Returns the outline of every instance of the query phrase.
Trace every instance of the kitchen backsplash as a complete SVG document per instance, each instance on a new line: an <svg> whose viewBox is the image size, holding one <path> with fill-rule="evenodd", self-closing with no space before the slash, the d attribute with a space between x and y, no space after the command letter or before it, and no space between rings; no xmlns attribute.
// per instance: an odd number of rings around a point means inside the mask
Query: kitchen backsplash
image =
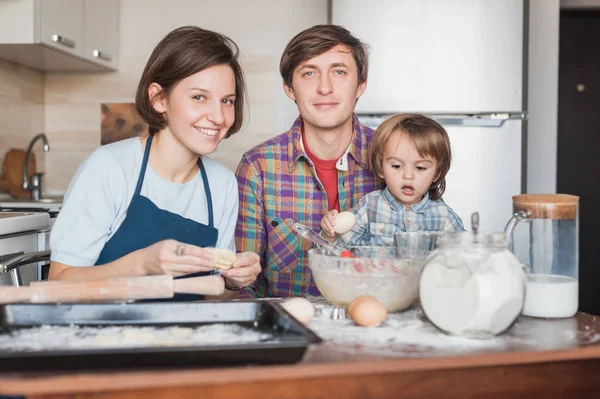
<svg viewBox="0 0 600 399"><path fill-rule="evenodd" d="M36 134L44 131L45 118L44 111L44 74L37 70L0 60L0 166L7 151L12 148L26 149L30 141ZM44 154L39 148L36 154L38 171L44 170Z"/></svg>

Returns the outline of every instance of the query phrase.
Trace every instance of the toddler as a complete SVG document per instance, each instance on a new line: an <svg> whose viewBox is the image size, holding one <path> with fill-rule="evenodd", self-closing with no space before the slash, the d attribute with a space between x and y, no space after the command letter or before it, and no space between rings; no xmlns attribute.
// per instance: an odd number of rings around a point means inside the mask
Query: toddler
<svg viewBox="0 0 600 399"><path fill-rule="evenodd" d="M355 207L349 210L356 216L356 223L351 230L337 237L334 229L337 210L330 210L321 221L322 235L330 241L340 239L347 245L353 246L362 245L387 246L393 245L393 234L400 231L463 231L464 227L460 218L442 199L446 184L445 177L449 170L451 161L451 150L448 134L438 122L419 114L401 114L389 118L378 127L369 146L368 155L369 166L379 180L385 182L385 189L372 192L363 197Z"/></svg>

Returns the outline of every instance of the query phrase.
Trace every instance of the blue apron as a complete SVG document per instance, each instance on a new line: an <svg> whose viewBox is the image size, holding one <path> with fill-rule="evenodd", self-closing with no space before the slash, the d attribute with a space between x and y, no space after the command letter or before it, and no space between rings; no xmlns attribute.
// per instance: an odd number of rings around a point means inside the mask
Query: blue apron
<svg viewBox="0 0 600 399"><path fill-rule="evenodd" d="M109 263L139 249L145 248L162 240L173 239L179 242L195 245L201 247L213 247L217 244L218 231L213 224L213 214L211 194L206 172L200 156L197 161L202 177L207 201L209 222L208 226L174 213L159 208L149 199L140 194L148 161L153 135L150 135L146 143L142 164L135 191L123 222L116 232L106 243L102 250L96 263L98 265ZM188 294L177 294L170 300L183 301L199 300L204 297L200 295ZM212 274L210 272L201 272L180 277L186 278Z"/></svg>

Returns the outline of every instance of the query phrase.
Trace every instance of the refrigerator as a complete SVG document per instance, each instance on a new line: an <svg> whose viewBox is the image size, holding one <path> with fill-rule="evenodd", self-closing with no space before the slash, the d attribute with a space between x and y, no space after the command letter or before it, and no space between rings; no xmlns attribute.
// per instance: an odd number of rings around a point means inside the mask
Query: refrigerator
<svg viewBox="0 0 600 399"><path fill-rule="evenodd" d="M345 27L370 46L370 59L367 89L357 103L356 112L365 125L375 128L390 115L407 112L422 113L435 119L444 126L450 137L453 158L443 199L462 218L467 230L471 229L470 221L473 211L480 214L480 229L490 232L503 230L512 213L512 196L524 191L526 163L524 122L526 118L523 95L525 62L524 0L331 0L331 22Z"/></svg>

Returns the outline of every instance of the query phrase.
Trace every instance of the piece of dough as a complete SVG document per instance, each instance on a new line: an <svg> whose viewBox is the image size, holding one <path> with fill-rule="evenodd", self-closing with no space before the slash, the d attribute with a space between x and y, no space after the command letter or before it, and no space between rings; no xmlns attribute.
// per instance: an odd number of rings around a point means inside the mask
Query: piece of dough
<svg viewBox="0 0 600 399"><path fill-rule="evenodd" d="M231 250L227 249L219 248L208 247L204 248L214 255L214 267L218 269L225 270L232 268L232 263L237 259L236 255Z"/></svg>
<svg viewBox="0 0 600 399"><path fill-rule="evenodd" d="M314 306L310 301L305 298L299 297L293 297L280 305L295 318L302 323L305 324L309 323L312 319L315 311Z"/></svg>

